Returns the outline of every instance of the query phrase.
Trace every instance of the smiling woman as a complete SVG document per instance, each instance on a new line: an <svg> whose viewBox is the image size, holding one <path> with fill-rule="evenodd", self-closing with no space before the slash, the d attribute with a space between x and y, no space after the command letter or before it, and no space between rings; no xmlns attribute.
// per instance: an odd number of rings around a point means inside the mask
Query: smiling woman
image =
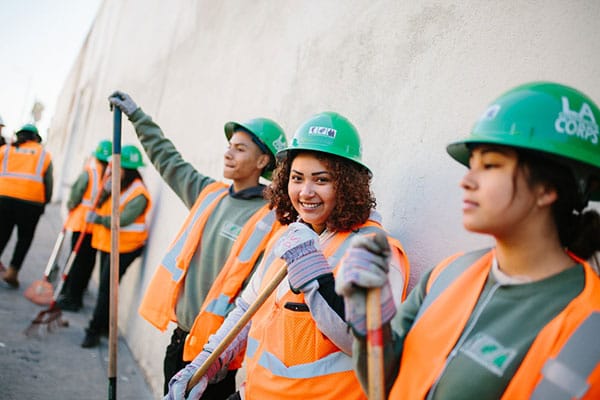
<svg viewBox="0 0 600 400"><path fill-rule="evenodd" d="M383 243L381 251L389 262L385 267L391 283L382 293L381 300L388 310L394 310L404 297L409 270L408 260L399 242L385 233L378 215L374 210L375 200L370 189L371 171L362 163L360 140L357 130L345 117L333 112L324 112L310 118L297 129L290 146L277 153L279 163L274 173L272 185L264 191L282 226L274 235L265 251L263 259L220 329L211 337L201 353L172 379L168 399L183 399L189 380L236 325L283 268L287 268L287 276L218 359L190 392L188 399L199 399L210 381L218 378L231 361L246 349L247 378L241 395L229 398L264 399L295 399L299 398L340 399L367 399L351 367L351 335L346 327L347 322L359 330L364 329L365 317L361 313L347 314L342 299L334 290L340 260L351 241L372 235L380 237ZM394 315L384 311L383 319L388 321Z"/></svg>

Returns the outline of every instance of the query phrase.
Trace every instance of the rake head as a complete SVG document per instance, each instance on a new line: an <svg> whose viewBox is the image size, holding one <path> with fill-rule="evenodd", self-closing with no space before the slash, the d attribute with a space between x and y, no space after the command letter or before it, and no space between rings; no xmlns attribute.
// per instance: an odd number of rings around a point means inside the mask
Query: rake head
<svg viewBox="0 0 600 400"><path fill-rule="evenodd" d="M45 329L47 332L51 332L60 327L66 327L70 324L68 321L62 318L62 310L54 302L48 309L40 311L23 333L27 336L35 336Z"/></svg>
<svg viewBox="0 0 600 400"><path fill-rule="evenodd" d="M25 290L23 294L27 299L36 304L41 305L49 305L53 303L54 297L54 289L52 285L49 281L46 280L34 281L26 290Z"/></svg>

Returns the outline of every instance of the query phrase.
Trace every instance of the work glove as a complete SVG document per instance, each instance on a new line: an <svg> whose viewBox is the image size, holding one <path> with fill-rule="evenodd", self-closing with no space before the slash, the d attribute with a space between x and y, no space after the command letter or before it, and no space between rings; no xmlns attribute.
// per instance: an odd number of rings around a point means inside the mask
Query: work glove
<svg viewBox="0 0 600 400"><path fill-rule="evenodd" d="M185 399L196 400L200 399L208 384L209 380L216 376L217 373L222 367L220 359L218 359L211 365L207 371L190 391L190 392L186 398L185 394L188 383L194 374L203 364L205 360L212 354L204 349L193 361L171 378L168 385L169 389L163 400L183 400Z"/></svg>
<svg viewBox="0 0 600 400"><path fill-rule="evenodd" d="M375 236L361 236L355 237L341 262L340 269L336 277L335 289L338 294L344 297L346 322L353 330L355 334L362 337L366 336L366 298L367 290L375 288L381 288L381 318L382 324L389 322L395 314L396 310L388 277L390 250L386 235L379 231Z"/></svg>
<svg viewBox="0 0 600 400"><path fill-rule="evenodd" d="M285 260L288 266L288 279L291 290L295 293L299 293L303 287L312 281L332 272L332 269L320 250L318 235L310 227L303 223L296 222L291 224L288 228L276 243L273 250L275 255Z"/></svg>
<svg viewBox="0 0 600 400"><path fill-rule="evenodd" d="M96 223L97 219L99 218L98 214L94 211L88 211L86 215L85 222L93 224Z"/></svg>
<svg viewBox="0 0 600 400"><path fill-rule="evenodd" d="M119 91L115 91L110 95L108 99L112 110L112 106L115 106L121 110L125 114L129 117L139 108L138 106L129 95L123 92Z"/></svg>

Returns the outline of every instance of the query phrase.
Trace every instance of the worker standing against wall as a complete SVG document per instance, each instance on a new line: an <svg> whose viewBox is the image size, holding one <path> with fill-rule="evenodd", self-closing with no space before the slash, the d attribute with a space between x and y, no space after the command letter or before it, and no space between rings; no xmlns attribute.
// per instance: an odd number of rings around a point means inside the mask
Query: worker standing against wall
<svg viewBox="0 0 600 400"><path fill-rule="evenodd" d="M59 297L58 304L62 310L71 311L79 311L83 304L83 295L91 277L96 261L96 249L91 245L93 224L86 222L87 213L92 210L94 201L103 189L102 182L112 151L112 142L108 140L101 140L92 155L87 161L82 172L72 186L67 204L69 214L65 223L65 227L72 232L71 243L73 251L80 236L85 235L80 245Z"/></svg>
<svg viewBox="0 0 600 400"><path fill-rule="evenodd" d="M584 210L590 200L600 200L600 151L598 147L600 110L587 96L573 88L550 82L536 82L520 86L502 95L487 108L467 138L449 145L446 150L457 161L469 168L460 183L463 190L463 225L469 231L493 236L495 243L493 248L452 256L425 274L398 311L399 316L384 328L387 385L390 399L600 399L600 349L598 338L600 327L600 279L585 260L600 249L600 216L594 209ZM389 284L381 266L387 264L385 255L372 250L368 243L360 243L354 250L360 261L368 253L374 262L359 266L355 258L348 256L339 275L349 278L337 281L337 290L345 295L346 311L362 309L353 293ZM364 382L366 352L365 331L353 326L356 370ZM365 268L369 268L371 280L349 279Z"/></svg>
<svg viewBox="0 0 600 400"><path fill-rule="evenodd" d="M41 138L36 127L31 124L26 124L16 132L16 142L1 147L0 158L0 256L4 250L15 227L17 228L17 242L9 266L3 273L2 280L11 288L19 288L18 275L32 242L39 219L43 213L46 204L50 202L53 190L52 163L51 154L41 145Z"/></svg>
<svg viewBox="0 0 600 400"><path fill-rule="evenodd" d="M141 152L138 148L132 145L124 145L121 150L121 176L120 196L118 201L120 218L119 239L118 247L119 255L119 281L133 261L142 254L147 241L149 228L148 223L148 214L151 207L151 198L138 169L144 165ZM92 318L86 331L81 347L90 348L98 345L101 335L108 333L109 323L111 237L112 194L110 182L103 189L103 195L96 210L88 211L86 219L93 225L91 246L100 252L100 279L97 299Z"/></svg>
<svg viewBox="0 0 600 400"><path fill-rule="evenodd" d="M230 185L202 174L182 158L170 140L166 138L158 125L125 93L116 92L108 98L110 103L123 111L134 125L138 137L148 156L165 181L191 211L181 229L151 281L140 307L140 314L163 332L171 320L177 324L166 352L164 362L165 394L168 390L168 383L172 376L191 361L196 354L184 356L187 337L197 318L211 288L226 262L238 236L242 239L250 238L240 233L250 230L246 225L259 213L267 212L266 201L263 196L264 185L259 182L261 176L268 179L275 165L275 153L286 146L285 133L277 123L267 118L257 118L244 122L228 122L224 129L229 145L224 155L224 178L233 181ZM218 384L210 385L203 399L224 399L235 392L235 376L237 367L228 372L226 378ZM256 259L262 255L263 245L252 248L252 258ZM264 233L269 233L276 222L273 217Z"/></svg>
<svg viewBox="0 0 600 400"><path fill-rule="evenodd" d="M286 225L280 229L267 248L262 262L237 301L235 308L194 361L172 378L167 400L183 400L189 380L254 302L259 294L283 268L287 268L287 275L229 346L212 365L189 394L188 399L199 399L209 382L219 380L230 362L247 347L245 362L247 370L244 386L231 400L243 398L250 400L309 399L367 399L352 369L351 335L346 326L343 299L333 291L338 264L349 243L358 236L380 234L391 247L389 254L392 261L389 271L393 284L381 297L399 305L404 296L409 273L408 260L399 242L385 233L378 214L374 211L375 199L370 190L371 172L362 162L362 149L357 129L344 116L331 112L324 112L307 119L296 132L289 147L279 152L280 161L272 184L266 192L281 224Z"/></svg>

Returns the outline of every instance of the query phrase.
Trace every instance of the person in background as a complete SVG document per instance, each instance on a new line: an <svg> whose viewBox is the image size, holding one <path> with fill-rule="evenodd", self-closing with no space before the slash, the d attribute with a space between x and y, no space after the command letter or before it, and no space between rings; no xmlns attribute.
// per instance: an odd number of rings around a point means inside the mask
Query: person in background
<svg viewBox="0 0 600 400"><path fill-rule="evenodd" d="M65 223L65 227L72 232L71 240L72 252L81 235L85 235L80 245L57 302L60 308L67 311L79 311L83 304L83 295L91 277L96 261L96 249L91 245L92 239L92 224L86 222L87 213L92 210L94 202L103 189L103 179L112 151L112 142L108 140L101 140L87 161L82 172L72 186L67 204L69 214ZM110 183L107 179L105 183Z"/></svg>
<svg viewBox="0 0 600 400"><path fill-rule="evenodd" d="M134 145L124 145L121 152L121 180L119 202L120 221L118 250L119 254L119 281L133 261L142 254L148 237L148 214L151 207L151 197L137 168L144 166L141 151ZM91 246L100 252L100 278L98 294L92 318L86 330L85 337L81 345L84 349L98 346L101 336L108 332L109 319L111 235L111 223L112 201L111 184L106 184L103 189L98 208L87 212L86 221L93 224Z"/></svg>
<svg viewBox="0 0 600 400"><path fill-rule="evenodd" d="M512 89L490 104L466 139L448 145L447 150L451 157L469 168L460 182L463 193L463 225L468 231L492 236L495 243L492 248L452 256L425 274L398 310L399 317L384 326L386 381L390 399L600 399L600 279L585 260L600 249L600 216L595 210L586 208L590 200L600 200L600 152L598 145L600 111L591 99L576 89L552 82L533 82ZM358 267L351 256L342 266L342 276L354 276L351 271L369 269L371 279L340 279L336 290L344 295L346 312L364 307L353 294L375 287L383 287L390 282L380 266L386 264L387 256L365 243L359 243L355 249L370 256L374 261ZM362 381L366 380L365 362L366 356L365 330L353 328L355 368Z"/></svg>
<svg viewBox="0 0 600 400"><path fill-rule="evenodd" d="M17 228L17 242L8 268L2 267L2 281L11 288L19 288L18 275L32 242L38 222L45 209L45 205L50 202L53 190L52 163L51 154L40 144L41 138L36 127L31 124L26 124L16 132L16 140L11 144L0 147L0 255L2 254L15 227Z"/></svg>
<svg viewBox="0 0 600 400"><path fill-rule="evenodd" d="M124 92L114 92L108 101L125 113L133 124L146 153L164 180L191 211L150 282L139 309L140 315L161 331L165 331L171 320L177 324L165 353L164 362L164 392L168 392L168 384L173 375L188 364L200 351L206 340L232 308L232 304L255 264L261 257L268 239L278 223L263 196L264 187L259 178L270 179L275 163L275 153L287 144L283 129L275 122L266 118L256 118L243 122L227 122L223 129L229 145L224 154L223 178L230 180L231 184L218 181L197 171L190 163L186 162L170 140L165 137L160 127ZM203 399L224 399L236 391L235 376L240 364L232 362L224 380L208 387ZM235 257L244 249L243 272L230 265L231 256Z"/></svg>
<svg viewBox="0 0 600 400"><path fill-rule="evenodd" d="M289 146L278 153L279 162L272 185L265 191L282 226L267 247L261 264L236 302L236 307L194 360L171 379L169 392L165 400L199 399L208 383L220 380L229 362L245 349L246 381L239 392L228 399L345 399L367 399L352 369L351 335L347 330L345 319L354 317L344 312L343 299L333 291L340 259L353 238L378 234L389 247L391 287L381 295L384 301L399 304L404 297L409 273L408 260L399 242L386 234L374 209L376 202L370 188L372 173L362 162L360 138L354 125L342 115L332 112L323 112L308 119L298 128ZM287 275L229 346L210 367L186 398L185 393L189 380L254 302L258 295L273 279L282 268L287 268Z"/></svg>
<svg viewBox="0 0 600 400"><path fill-rule="evenodd" d="M4 122L1 116L0 117L0 147L7 143L2 133L2 131L5 126Z"/></svg>

